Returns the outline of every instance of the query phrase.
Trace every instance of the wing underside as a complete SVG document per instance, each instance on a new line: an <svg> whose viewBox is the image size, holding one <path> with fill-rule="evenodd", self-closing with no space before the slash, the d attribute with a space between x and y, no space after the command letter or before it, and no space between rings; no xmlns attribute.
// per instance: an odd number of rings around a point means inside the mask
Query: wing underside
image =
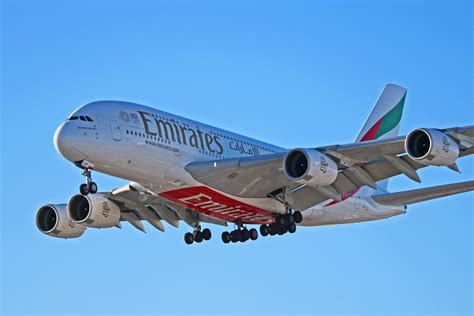
<svg viewBox="0 0 474 316"><path fill-rule="evenodd" d="M396 206L412 204L434 199L451 195L470 191L474 190L474 181L469 181L457 183L437 186L419 189L400 192L392 193L380 194L372 196L373 200L380 204L389 205L394 205Z"/></svg>

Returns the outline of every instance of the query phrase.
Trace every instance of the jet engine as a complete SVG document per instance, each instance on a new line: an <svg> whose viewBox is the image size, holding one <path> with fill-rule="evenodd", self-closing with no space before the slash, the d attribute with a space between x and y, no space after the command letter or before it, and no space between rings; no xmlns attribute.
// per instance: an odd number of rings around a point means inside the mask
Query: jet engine
<svg viewBox="0 0 474 316"><path fill-rule="evenodd" d="M113 202L101 194L90 194L86 196L79 194L77 194L71 197L67 205L67 213L70 219L74 222L88 227L99 228L103 228L112 227L118 224L120 220L120 208Z"/></svg>
<svg viewBox="0 0 474 316"><path fill-rule="evenodd" d="M336 180L338 172L338 167L334 161L320 152L314 149L294 149L287 154L283 162L283 169L286 176L293 181L313 187L331 185Z"/></svg>
<svg viewBox="0 0 474 316"><path fill-rule="evenodd" d="M443 166L449 166L455 163L459 155L459 148L456 142L451 137L436 129L424 129L420 128L412 131L408 134L405 140L405 150L410 158L424 165Z"/></svg>
<svg viewBox="0 0 474 316"><path fill-rule="evenodd" d="M79 237L83 234L86 229L87 228L79 224L75 223L68 217L66 209L66 204L49 204L41 207L37 211L35 220L37 228L43 233L49 236L60 238L75 238Z"/></svg>

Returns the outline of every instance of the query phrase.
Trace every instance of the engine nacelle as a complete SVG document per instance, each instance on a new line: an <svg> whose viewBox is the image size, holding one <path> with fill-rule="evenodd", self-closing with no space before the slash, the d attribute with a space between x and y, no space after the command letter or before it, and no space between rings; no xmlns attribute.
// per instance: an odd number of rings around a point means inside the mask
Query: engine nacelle
<svg viewBox="0 0 474 316"><path fill-rule="evenodd" d="M115 203L105 197L101 194L90 194L86 196L79 194L77 194L71 197L67 205L67 213L70 219L74 222L88 227L101 228L113 227L119 223L120 219L120 209Z"/></svg>
<svg viewBox="0 0 474 316"><path fill-rule="evenodd" d="M66 204L48 204L39 208L36 214L35 221L37 228L43 233L51 237L64 238L76 238L81 236L87 228L73 221L67 216Z"/></svg>
<svg viewBox="0 0 474 316"><path fill-rule="evenodd" d="M294 149L287 154L283 162L283 169L286 176L293 181L313 187L331 185L336 180L338 173L338 168L336 163L331 159L317 150L311 149Z"/></svg>
<svg viewBox="0 0 474 316"><path fill-rule="evenodd" d="M436 129L423 129L419 128L412 131L408 134L405 140L405 150L410 158L424 165L443 166L449 166L455 163L459 155L459 147L455 141L451 137Z"/></svg>

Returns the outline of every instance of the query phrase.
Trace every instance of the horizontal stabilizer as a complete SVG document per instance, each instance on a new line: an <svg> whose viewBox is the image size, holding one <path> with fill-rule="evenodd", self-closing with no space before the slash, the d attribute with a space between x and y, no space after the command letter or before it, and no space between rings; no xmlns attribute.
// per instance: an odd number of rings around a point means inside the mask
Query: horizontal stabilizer
<svg viewBox="0 0 474 316"><path fill-rule="evenodd" d="M387 205L395 206L411 204L442 197L456 194L470 191L474 191L474 181L467 181L458 183L437 186L400 192L394 193L390 193L374 195L372 197L374 201L380 204Z"/></svg>

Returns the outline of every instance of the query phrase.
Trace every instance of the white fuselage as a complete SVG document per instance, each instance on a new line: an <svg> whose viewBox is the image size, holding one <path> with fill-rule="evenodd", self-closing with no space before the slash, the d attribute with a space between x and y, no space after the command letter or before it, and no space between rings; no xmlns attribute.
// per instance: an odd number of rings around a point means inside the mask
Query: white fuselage
<svg viewBox="0 0 474 316"><path fill-rule="evenodd" d="M194 180L184 168L190 162L262 155L287 151L286 149L148 107L132 103L113 101L101 101L88 104L78 109L56 131L54 140L57 150L67 159L77 164L85 160L94 165L94 170L140 184L171 202L217 218L232 222L238 221L257 224L271 222L274 213L285 213L285 207L274 198L241 198L224 193L208 187ZM311 226L357 222L380 219L404 213L406 207L385 206L375 203L369 196L375 191L366 187L342 195L343 201L337 202L329 200L303 211L303 226Z"/></svg>

